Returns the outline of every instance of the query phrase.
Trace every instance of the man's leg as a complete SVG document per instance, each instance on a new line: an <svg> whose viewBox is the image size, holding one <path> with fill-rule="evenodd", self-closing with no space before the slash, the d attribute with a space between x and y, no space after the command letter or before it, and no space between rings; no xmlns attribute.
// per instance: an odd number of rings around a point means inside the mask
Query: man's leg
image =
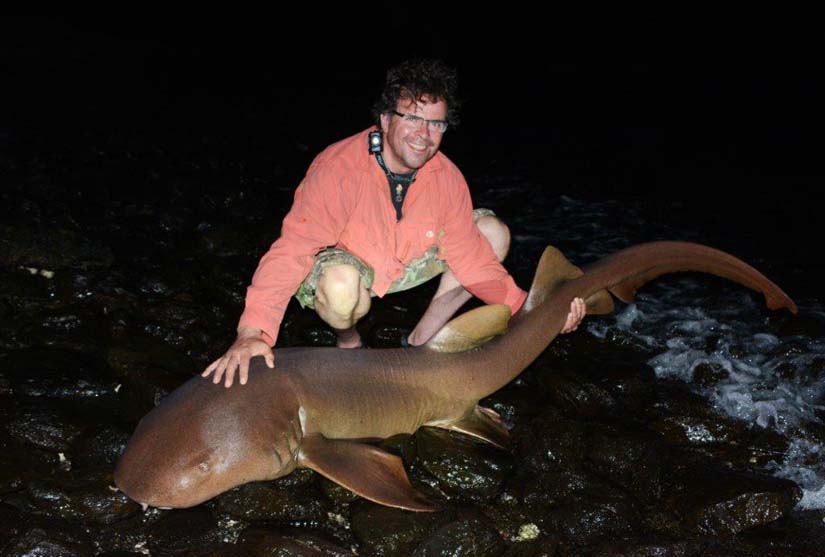
<svg viewBox="0 0 825 557"><path fill-rule="evenodd" d="M341 348L356 348L361 346L360 336L355 327L356 322L367 313L371 304L371 299L366 286L363 282L358 270L351 265L341 264L326 267L318 281L314 303L315 308L319 316L335 330L338 336L337 346Z"/></svg>
<svg viewBox="0 0 825 557"><path fill-rule="evenodd" d="M409 345L416 346L426 343L454 314L460 307L473 296L462 287L451 271L447 270L443 273L437 290L429 306L408 338ZM507 254L510 246L510 235L509 228L497 217L490 215L486 215L479 218L476 223L482 234L490 243L499 261L503 261Z"/></svg>

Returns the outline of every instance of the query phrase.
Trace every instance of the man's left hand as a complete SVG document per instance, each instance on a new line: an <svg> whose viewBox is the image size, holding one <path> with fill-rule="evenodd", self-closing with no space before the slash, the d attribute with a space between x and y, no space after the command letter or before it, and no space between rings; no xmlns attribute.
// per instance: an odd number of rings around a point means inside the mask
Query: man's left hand
<svg viewBox="0 0 825 557"><path fill-rule="evenodd" d="M586 304L582 298L574 298L570 306L570 311L567 317L566 323L560 332L563 333L568 333L576 330L586 314Z"/></svg>

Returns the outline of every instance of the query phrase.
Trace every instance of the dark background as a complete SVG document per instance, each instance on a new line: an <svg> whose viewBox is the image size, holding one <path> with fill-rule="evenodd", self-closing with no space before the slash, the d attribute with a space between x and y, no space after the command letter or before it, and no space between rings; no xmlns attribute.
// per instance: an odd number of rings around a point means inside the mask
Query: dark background
<svg viewBox="0 0 825 557"><path fill-rule="evenodd" d="M614 21L597 30L588 20L570 20L550 12L498 11L443 15L436 6L377 5L356 14L296 6L276 16L226 17L222 15L177 16L144 14L39 18L9 16L1 21L3 112L0 144L7 150L61 148L83 141L150 146L183 153L197 148L204 165L221 161L221 174L212 185L230 192L257 187L294 188L313 156L330 143L365 128L370 122L370 105L380 89L386 68L410 56L440 56L458 69L465 106L462 126L449 131L442 148L471 179L475 176L519 176L553 192L585 200L612 199L644 204L656 217L678 225L708 229L709 238L728 235L745 238L770 258L818 265L822 187L820 104L823 90L821 34L804 29L811 15L795 14L787 24L769 15L763 22L720 22L714 13L693 22L677 16L640 18L632 27ZM136 175L117 184L81 180L69 187L107 195L148 187Z"/></svg>

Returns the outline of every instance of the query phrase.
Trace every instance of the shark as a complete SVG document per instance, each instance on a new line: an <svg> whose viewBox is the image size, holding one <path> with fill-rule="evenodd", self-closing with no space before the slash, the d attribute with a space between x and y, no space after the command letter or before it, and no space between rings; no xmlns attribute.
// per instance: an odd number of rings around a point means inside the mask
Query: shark
<svg viewBox="0 0 825 557"><path fill-rule="evenodd" d="M347 350L329 347L299 347L279 349L275 370L267 367L262 357L251 360L248 384L227 389L197 375L168 395L138 423L114 470L115 486L143 507L180 508L195 506L243 483L278 479L299 468L309 468L365 498L384 505L415 511L435 511L440 507L412 486L400 458L376 446L375 441L428 426L459 432L506 449L510 433L497 413L478 402L508 384L539 356L561 331L572 299L578 296L586 300L588 314L607 314L614 310L614 298L631 304L637 289L662 274L680 272L703 272L729 279L764 295L768 308L797 312L797 306L775 283L735 256L701 244L659 240L626 248L579 269L552 245L543 252L524 306L512 319L507 305L483 306L460 315L448 323L424 346L393 349Z"/></svg>

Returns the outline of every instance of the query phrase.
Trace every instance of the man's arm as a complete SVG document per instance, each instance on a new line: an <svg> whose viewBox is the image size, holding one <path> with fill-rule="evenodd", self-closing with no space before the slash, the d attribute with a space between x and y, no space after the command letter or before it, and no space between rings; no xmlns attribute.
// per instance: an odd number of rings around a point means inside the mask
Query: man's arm
<svg viewBox="0 0 825 557"><path fill-rule="evenodd" d="M214 373L212 382L219 383L224 376L225 387L233 385L235 373L240 371L240 383L245 384L248 377L249 358L263 354L269 367L273 367L275 357L272 348L276 342L280 325L290 299L312 267L315 254L325 247L335 245L346 223L345 194L341 178L321 168L310 171L296 191L293 205L283 222L281 236L261 259L247 291L245 309L239 321L237 338L224 355L210 364L201 374L206 377Z"/></svg>

